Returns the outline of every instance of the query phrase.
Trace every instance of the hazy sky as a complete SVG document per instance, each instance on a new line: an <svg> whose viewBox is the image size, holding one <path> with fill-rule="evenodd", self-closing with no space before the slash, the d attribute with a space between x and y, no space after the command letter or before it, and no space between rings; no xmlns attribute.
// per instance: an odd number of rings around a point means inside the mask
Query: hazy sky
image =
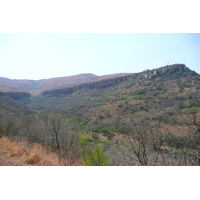
<svg viewBox="0 0 200 200"><path fill-rule="evenodd" d="M60 77L74 75L84 73L93 73L97 75L101 75L124 72L140 72L145 70L164 66L168 64L181 63L186 64L186 66L200 74L200 34L196 33L190 33L186 34L180 33L159 33L155 34L151 33L145 33L141 34L137 33L89 33L91 34L83 33L52 33L48 34L42 33L25 34L15 33L5 34L7 33L0 33L0 64L1 72L0 77L5 77L15 79L43 79L55 77Z"/></svg>

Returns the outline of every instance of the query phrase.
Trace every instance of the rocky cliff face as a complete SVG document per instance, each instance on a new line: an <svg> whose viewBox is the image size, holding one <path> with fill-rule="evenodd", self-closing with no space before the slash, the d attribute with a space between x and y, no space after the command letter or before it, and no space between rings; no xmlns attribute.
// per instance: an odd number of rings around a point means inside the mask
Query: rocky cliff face
<svg viewBox="0 0 200 200"><path fill-rule="evenodd" d="M174 74L178 74L180 75L184 73L185 72L193 72L183 64L173 64L175 65L170 65L163 67L151 70L147 70L143 72L140 73L136 73L119 77L112 78L106 79L101 80L88 83L85 83L78 85L61 89L46 91L42 93L42 95L51 96L56 96L61 94L66 95L71 94L76 91L84 89L102 89L104 88L117 86L119 84L128 81L134 80L138 81L144 79L155 79L155 81L157 81L163 77L169 76Z"/></svg>

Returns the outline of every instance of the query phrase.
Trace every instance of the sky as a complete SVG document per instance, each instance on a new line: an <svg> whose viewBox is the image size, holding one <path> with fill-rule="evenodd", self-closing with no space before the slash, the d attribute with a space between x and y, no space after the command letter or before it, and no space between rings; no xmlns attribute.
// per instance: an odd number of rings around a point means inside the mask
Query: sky
<svg viewBox="0 0 200 200"><path fill-rule="evenodd" d="M13 79L33 79L35 80L75 75L85 73L92 73L96 75L102 75L125 72L132 73L144 71L144 70L156 68L171 64L178 63L186 64L186 66L200 74L200 33L123 33L32 33L34 34L26 33L0 33L0 64L1 72L0 77L5 77Z"/></svg>

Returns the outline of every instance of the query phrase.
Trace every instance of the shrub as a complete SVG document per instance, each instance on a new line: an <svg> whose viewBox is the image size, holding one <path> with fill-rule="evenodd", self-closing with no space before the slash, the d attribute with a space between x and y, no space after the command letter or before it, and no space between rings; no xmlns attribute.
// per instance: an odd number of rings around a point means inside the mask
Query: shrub
<svg viewBox="0 0 200 200"><path fill-rule="evenodd" d="M170 134L166 135L165 140L165 141L167 144L168 145L175 148L181 148L183 144L182 144L181 140L176 137L175 135Z"/></svg>
<svg viewBox="0 0 200 200"><path fill-rule="evenodd" d="M87 138L90 136L82 136L84 135L80 136L81 152L83 160L86 166L106 166L110 165L109 157L106 155L105 154L105 149L97 140L96 142L92 144L91 142L92 141Z"/></svg>
<svg viewBox="0 0 200 200"><path fill-rule="evenodd" d="M112 139L114 136L114 131L113 130L109 130L109 128L107 127L105 127L102 125L97 128L91 130L92 132L101 133L105 136L109 138L107 139Z"/></svg>

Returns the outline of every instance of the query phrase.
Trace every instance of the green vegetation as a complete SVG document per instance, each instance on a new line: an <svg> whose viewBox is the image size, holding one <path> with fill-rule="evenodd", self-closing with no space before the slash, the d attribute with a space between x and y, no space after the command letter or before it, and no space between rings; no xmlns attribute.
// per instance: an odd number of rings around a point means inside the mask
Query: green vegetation
<svg viewBox="0 0 200 200"><path fill-rule="evenodd" d="M108 166L110 165L109 158L106 154L105 156L105 149L102 145L98 140L93 140L87 135L82 135L80 136L81 152L85 165L90 166Z"/></svg>
<svg viewBox="0 0 200 200"><path fill-rule="evenodd" d="M113 130L109 130L109 128L103 126L103 125L99 125L101 126L98 126L98 128L90 130L93 132L98 133L102 133L103 135L108 137L108 139L112 139L114 136L114 131Z"/></svg>

